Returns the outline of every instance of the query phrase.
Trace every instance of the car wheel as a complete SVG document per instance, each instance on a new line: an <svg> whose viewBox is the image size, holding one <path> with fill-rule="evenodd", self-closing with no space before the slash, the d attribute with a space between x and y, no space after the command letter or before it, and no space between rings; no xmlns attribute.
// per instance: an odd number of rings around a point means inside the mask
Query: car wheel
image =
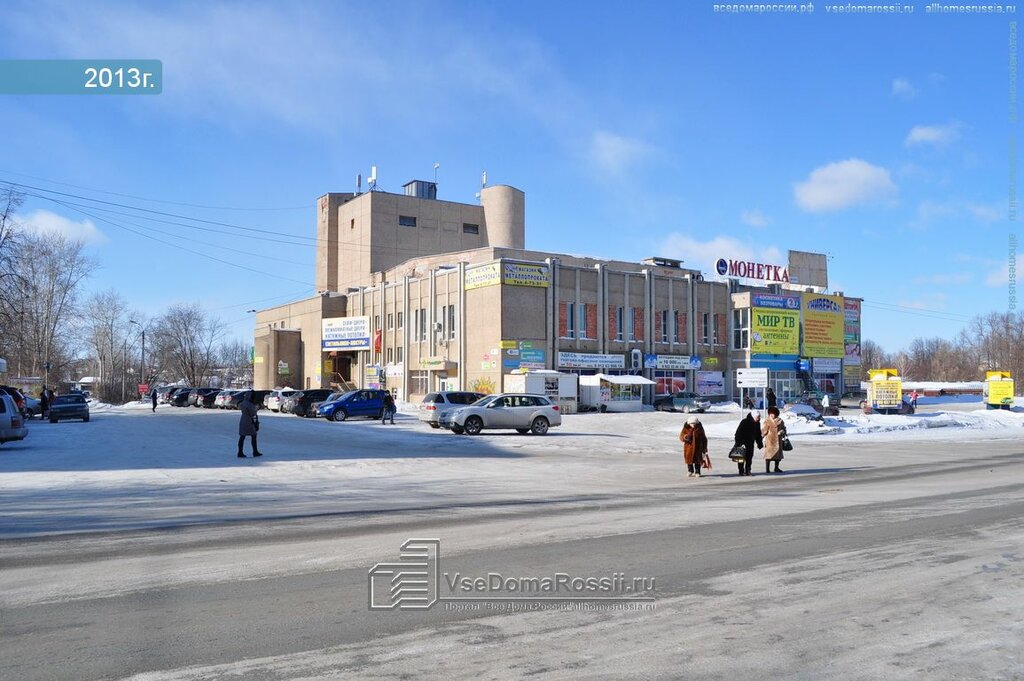
<svg viewBox="0 0 1024 681"><path fill-rule="evenodd" d="M459 435L463 434L465 432L463 427L456 424L451 425L451 431L456 434Z"/></svg>
<svg viewBox="0 0 1024 681"><path fill-rule="evenodd" d="M337 422L345 421L347 418L347 412L343 409L337 409L330 418L334 421Z"/></svg>
<svg viewBox="0 0 1024 681"><path fill-rule="evenodd" d="M516 432L524 435L530 432L530 428L516 428Z"/></svg>
<svg viewBox="0 0 1024 681"><path fill-rule="evenodd" d="M549 426L548 420L544 417L536 417L533 422L530 430L537 435L544 435L548 432Z"/></svg>
<svg viewBox="0 0 1024 681"><path fill-rule="evenodd" d="M439 429L440 427L439 423L429 422L430 427L433 429Z"/></svg>
<svg viewBox="0 0 1024 681"><path fill-rule="evenodd" d="M467 417L464 427L465 432L470 435L477 435L483 430L483 420L476 416Z"/></svg>

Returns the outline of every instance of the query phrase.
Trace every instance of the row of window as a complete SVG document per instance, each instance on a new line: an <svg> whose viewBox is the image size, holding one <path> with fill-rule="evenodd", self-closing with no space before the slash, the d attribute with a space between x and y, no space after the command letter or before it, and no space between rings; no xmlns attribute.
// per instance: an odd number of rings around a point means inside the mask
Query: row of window
<svg viewBox="0 0 1024 681"><path fill-rule="evenodd" d="M564 304L564 319L560 320L560 336L564 338L591 339L595 331L587 328L587 311L596 307L592 304L568 302ZM643 340L642 308L627 308L620 306L615 309L615 318L614 341L631 341ZM686 314L678 311L661 310L657 312L659 325L657 341L663 343L686 343ZM704 312L701 317L700 334L701 343L707 345L724 345L724 315Z"/></svg>
<svg viewBox="0 0 1024 681"><path fill-rule="evenodd" d="M417 227L417 218L414 216L399 215L398 222L399 226L408 227ZM462 227L463 233L470 234L479 234L479 224L463 223Z"/></svg>

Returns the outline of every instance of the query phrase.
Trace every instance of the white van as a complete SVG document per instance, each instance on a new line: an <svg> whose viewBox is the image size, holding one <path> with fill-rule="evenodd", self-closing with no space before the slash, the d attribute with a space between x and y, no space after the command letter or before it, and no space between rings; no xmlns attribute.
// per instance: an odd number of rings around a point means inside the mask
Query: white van
<svg viewBox="0 0 1024 681"><path fill-rule="evenodd" d="M13 399L8 395L4 394L0 394L0 443L22 440L27 436L28 432L21 414L17 409Z"/></svg>

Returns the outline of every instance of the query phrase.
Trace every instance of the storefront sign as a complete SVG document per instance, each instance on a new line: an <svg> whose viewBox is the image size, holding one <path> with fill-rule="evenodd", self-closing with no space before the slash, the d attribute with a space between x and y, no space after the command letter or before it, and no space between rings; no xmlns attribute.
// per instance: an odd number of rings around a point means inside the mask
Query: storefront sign
<svg viewBox="0 0 1024 681"><path fill-rule="evenodd" d="M518 342L514 340L501 340L500 343L500 349L518 349Z"/></svg>
<svg viewBox="0 0 1024 681"><path fill-rule="evenodd" d="M253 361L254 364L260 364L264 363L264 356L260 356L256 355L258 356L254 356Z"/></svg>
<svg viewBox="0 0 1024 681"><path fill-rule="evenodd" d="M370 321L368 316L357 316L355 317L347 317L327 318L322 320L322 350L370 350Z"/></svg>
<svg viewBox="0 0 1024 681"><path fill-rule="evenodd" d="M601 354L566 352L557 352L558 367L580 369L625 369L625 357L621 354Z"/></svg>
<svg viewBox="0 0 1024 681"><path fill-rule="evenodd" d="M784 266L750 261L743 261L721 258L716 261L716 272L721 276L740 278L755 279L772 282L782 282L789 283L788 269Z"/></svg>
<svg viewBox="0 0 1024 681"><path fill-rule="evenodd" d="M420 370L445 370L453 367L455 363L441 356L431 356L429 357L421 357L418 362Z"/></svg>
<svg viewBox="0 0 1024 681"><path fill-rule="evenodd" d="M861 365L846 365L843 369L843 380L848 389L855 389L859 384L861 380Z"/></svg>
<svg viewBox="0 0 1024 681"><path fill-rule="evenodd" d="M538 287L548 287L548 269L546 265L517 263L511 262L504 262L503 277L502 282L507 285Z"/></svg>
<svg viewBox="0 0 1024 681"><path fill-rule="evenodd" d="M751 294L751 307L758 308L795 310L800 311L800 297L796 295L756 294Z"/></svg>
<svg viewBox="0 0 1024 681"><path fill-rule="evenodd" d="M845 310L843 297L809 293L804 293L802 297L803 321L803 354L812 357L843 358L845 353L844 336Z"/></svg>
<svg viewBox="0 0 1024 681"><path fill-rule="evenodd" d="M702 362L708 366L718 366L719 362L718 357L708 357L701 360L698 357L697 361L698 363Z"/></svg>
<svg viewBox="0 0 1024 681"><path fill-rule="evenodd" d="M654 354L644 354L643 359L643 369L652 369L657 367L658 359L658 355Z"/></svg>
<svg viewBox="0 0 1024 681"><path fill-rule="evenodd" d="M844 299L844 361L846 365L861 365L861 300Z"/></svg>
<svg viewBox="0 0 1024 681"><path fill-rule="evenodd" d="M684 371L700 369L701 365L701 361L699 357L695 356L684 356L664 355L658 354L656 358L655 368L659 370L678 371Z"/></svg>
<svg viewBox="0 0 1024 681"><path fill-rule="evenodd" d="M520 368L537 369L541 369L545 368L546 361L546 354L545 350L539 349L519 349Z"/></svg>
<svg viewBox="0 0 1024 681"><path fill-rule="evenodd" d="M386 376L390 378L397 377L401 377L404 373L404 363L398 363L396 364L389 364L385 365L384 370Z"/></svg>
<svg viewBox="0 0 1024 681"><path fill-rule="evenodd" d="M695 375L696 393L701 396L721 395L725 395L724 372L698 371Z"/></svg>
<svg viewBox="0 0 1024 681"><path fill-rule="evenodd" d="M365 377L365 387L371 389L379 389L381 386L380 380L381 374L381 368L377 365L365 365L365 369L364 373Z"/></svg>
<svg viewBox="0 0 1024 681"><path fill-rule="evenodd" d="M290 369L288 363L282 360L278 362L277 369L277 375L290 375Z"/></svg>
<svg viewBox="0 0 1024 681"><path fill-rule="evenodd" d="M493 262L487 264L471 268L466 270L464 286L466 291L496 285L500 283L500 262Z"/></svg>
<svg viewBox="0 0 1024 681"><path fill-rule="evenodd" d="M833 374L840 373L842 361L840 359L832 358L814 358L813 363L814 371L818 373Z"/></svg>
<svg viewBox="0 0 1024 681"><path fill-rule="evenodd" d="M799 324L800 314L799 309L794 310L787 307L772 307L768 308L755 307L751 308L751 355L760 355L776 354L785 355L796 355L799 351Z"/></svg>

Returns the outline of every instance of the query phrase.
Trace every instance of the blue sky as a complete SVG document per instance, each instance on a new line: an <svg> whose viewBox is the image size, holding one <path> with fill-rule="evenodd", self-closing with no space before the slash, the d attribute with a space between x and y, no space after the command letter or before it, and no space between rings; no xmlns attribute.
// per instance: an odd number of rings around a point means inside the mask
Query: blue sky
<svg viewBox="0 0 1024 681"><path fill-rule="evenodd" d="M1010 24L1006 16L933 15L919 2L915 14L857 16L828 14L820 3L813 15L716 15L710 3L338 3L49 3L5 3L0 58L151 58L163 60L164 94L148 97L3 96L0 100L0 179L222 223L279 232L288 243L252 238L270 235L210 225L238 236L86 210L31 197L21 215L31 226L83 236L100 265L88 286L117 289L137 308L155 316L171 302L199 301L231 324L231 334L250 338L252 319L245 310L301 297L312 291L316 196L354 188L354 176L377 164L380 187L395 192L410 178L431 178L439 162L439 198L472 203L484 168L491 182L515 185L527 194L527 247L627 259L665 255L708 270L719 256L783 262L787 248L829 253L831 287L865 298L864 335L894 350L919 335L952 337L975 313L1006 310L1009 164ZM249 269L241 269L128 232L125 227Z"/></svg>

